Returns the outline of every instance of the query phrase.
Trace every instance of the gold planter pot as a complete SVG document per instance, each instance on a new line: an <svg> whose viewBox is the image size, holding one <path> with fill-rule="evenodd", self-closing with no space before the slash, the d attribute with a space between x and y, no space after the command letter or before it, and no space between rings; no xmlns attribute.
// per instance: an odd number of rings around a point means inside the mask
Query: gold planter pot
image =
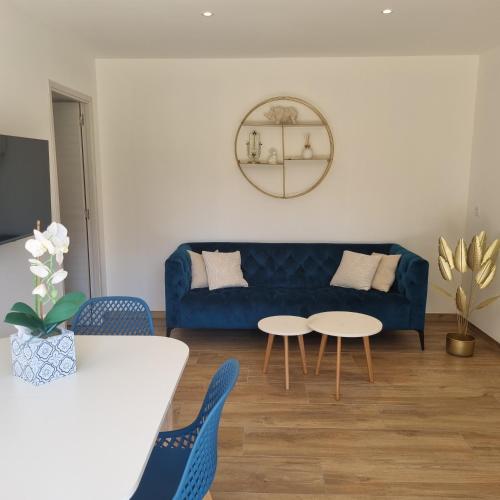
<svg viewBox="0 0 500 500"><path fill-rule="evenodd" d="M471 357L474 353L475 339L472 335L468 335L464 336L457 333L448 333L446 337L446 352L452 355L462 357Z"/></svg>

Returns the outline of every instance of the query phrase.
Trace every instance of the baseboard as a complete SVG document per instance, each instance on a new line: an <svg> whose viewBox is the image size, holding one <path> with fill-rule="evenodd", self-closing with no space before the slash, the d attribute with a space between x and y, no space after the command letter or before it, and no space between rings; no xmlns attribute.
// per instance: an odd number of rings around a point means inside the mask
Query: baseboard
<svg viewBox="0 0 500 500"><path fill-rule="evenodd" d="M445 322L452 321L456 321L456 315L452 313L426 313L426 320L433 321L440 321Z"/></svg>
<svg viewBox="0 0 500 500"><path fill-rule="evenodd" d="M456 315L452 313L426 313L426 320L436 322L456 322ZM500 343L491 337L486 333L472 323L470 323L471 329L475 335L481 338L497 348L500 348ZM166 316L165 311L152 311L152 316L154 320L159 321L166 321Z"/></svg>

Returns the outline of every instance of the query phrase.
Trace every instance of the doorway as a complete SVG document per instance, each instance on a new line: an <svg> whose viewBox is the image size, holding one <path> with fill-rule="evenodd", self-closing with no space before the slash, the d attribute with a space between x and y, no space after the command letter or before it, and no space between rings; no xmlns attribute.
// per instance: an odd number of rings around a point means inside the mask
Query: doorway
<svg viewBox="0 0 500 500"><path fill-rule="evenodd" d="M57 169L57 181L60 221L68 230L70 238L70 251L65 257L64 268L69 272L65 284L65 292L81 291L89 298L101 294L101 279L98 238L97 213L95 206L95 187L91 149L92 139L92 131L89 120L89 107L90 101L71 92L51 87L51 100L52 104L54 149Z"/></svg>

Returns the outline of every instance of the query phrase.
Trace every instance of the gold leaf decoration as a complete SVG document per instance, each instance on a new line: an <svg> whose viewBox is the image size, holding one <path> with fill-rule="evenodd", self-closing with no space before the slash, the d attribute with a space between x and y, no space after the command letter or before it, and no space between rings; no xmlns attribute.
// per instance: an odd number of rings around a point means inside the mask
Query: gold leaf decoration
<svg viewBox="0 0 500 500"><path fill-rule="evenodd" d="M499 239L495 239L489 246L485 252L484 253L482 260L482 264L484 264L489 260L493 261L491 262L496 262L497 258L500 248L500 241Z"/></svg>
<svg viewBox="0 0 500 500"><path fill-rule="evenodd" d="M490 274L491 270L493 266L492 262L488 259L481 267L479 271L477 273L475 277L475 280L478 286L481 288L483 284L486 280Z"/></svg>
<svg viewBox="0 0 500 500"><path fill-rule="evenodd" d="M453 253L451 249L451 248L447 242L444 237L441 236L439 239L439 255L445 259L452 270L455 266L454 265Z"/></svg>
<svg viewBox="0 0 500 500"><path fill-rule="evenodd" d="M487 238L486 231L483 230L477 235L481 245L484 254L485 248L486 250Z"/></svg>
<svg viewBox="0 0 500 500"><path fill-rule="evenodd" d="M478 304L474 309L477 310L482 309L488 306L500 298L500 295L496 295L485 300Z"/></svg>
<svg viewBox="0 0 500 500"><path fill-rule="evenodd" d="M437 291L438 291L446 296L450 298L454 298L453 297L452 293L445 289L435 284L432 284L432 287Z"/></svg>
<svg viewBox="0 0 500 500"><path fill-rule="evenodd" d="M465 315L467 310L467 299L466 294L462 286L458 286L456 293L456 306L459 311L463 314Z"/></svg>
<svg viewBox="0 0 500 500"><path fill-rule="evenodd" d="M474 272L478 271L481 267L482 260L483 254L483 247L479 235L473 236L473 238L469 246L467 253L467 263L470 269L474 271Z"/></svg>
<svg viewBox="0 0 500 500"><path fill-rule="evenodd" d="M482 283L479 286L480 289L484 289L488 287L492 281L495 276L496 272L496 266L497 265L493 264L489 272Z"/></svg>
<svg viewBox="0 0 500 500"><path fill-rule="evenodd" d="M462 238L460 238L457 244L454 257L455 268L461 273L465 273L468 269L467 260L467 250L465 240Z"/></svg>
<svg viewBox="0 0 500 500"><path fill-rule="evenodd" d="M448 263L441 255L439 258L439 267L442 277L447 281L451 281L453 276L452 275L452 271L449 264Z"/></svg>

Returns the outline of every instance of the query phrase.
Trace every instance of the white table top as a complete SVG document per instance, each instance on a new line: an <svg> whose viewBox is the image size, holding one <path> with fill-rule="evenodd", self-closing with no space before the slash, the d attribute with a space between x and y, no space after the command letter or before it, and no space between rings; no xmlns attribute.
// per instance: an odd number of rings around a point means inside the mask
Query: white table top
<svg viewBox="0 0 500 500"><path fill-rule="evenodd" d="M364 337L373 335L379 333L383 327L382 323L377 319L369 315L358 313L342 311L331 311L315 314L308 318L308 324L311 329L322 334L339 337Z"/></svg>
<svg viewBox="0 0 500 500"><path fill-rule="evenodd" d="M126 500L135 492L164 416L169 406L189 355L189 348L178 340L161 337L95 336L76 336L77 373L38 387L11 375L10 344L8 339L0 339L0 468L1 474L0 497L12 500Z"/></svg>
<svg viewBox="0 0 500 500"><path fill-rule="evenodd" d="M283 336L294 336L303 335L311 332L311 328L309 328L307 319L302 317L286 315L281 315L277 316L273 316L264 318L258 322L258 328L262 331L269 334Z"/></svg>

